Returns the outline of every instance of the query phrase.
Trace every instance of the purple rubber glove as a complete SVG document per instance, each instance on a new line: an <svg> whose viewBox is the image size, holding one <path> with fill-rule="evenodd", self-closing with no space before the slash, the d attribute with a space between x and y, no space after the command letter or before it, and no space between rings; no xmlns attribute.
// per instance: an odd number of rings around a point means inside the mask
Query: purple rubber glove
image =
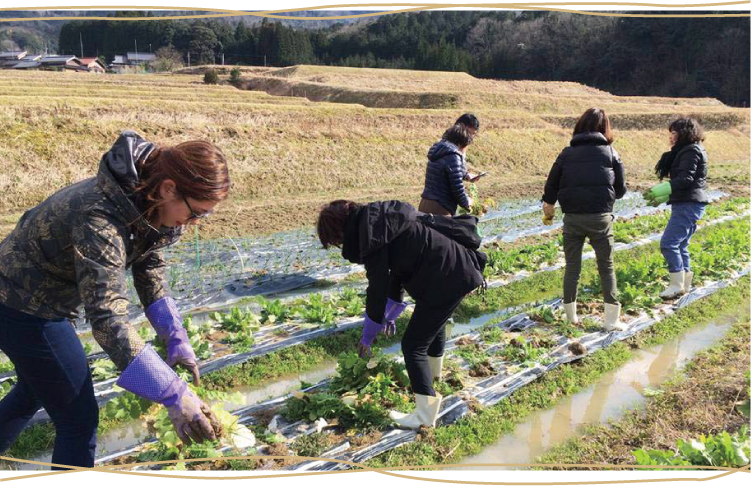
<svg viewBox="0 0 751 486"><path fill-rule="evenodd" d="M168 414L177 434L186 445L190 445L192 441L199 442L206 440L216 440L223 432L221 425L207 404L200 400L177 375L159 356L152 347L147 345L131 362L118 379L117 385L135 394L152 401L163 404L168 410Z"/></svg>
<svg viewBox="0 0 751 486"><path fill-rule="evenodd" d="M385 327L384 332L387 336L394 336L396 332L396 326L395 321L403 312L407 306L407 304L403 302L398 302L388 298L384 314Z"/></svg>
<svg viewBox="0 0 751 486"><path fill-rule="evenodd" d="M361 358L370 357L372 354L371 347L375 339L378 334L385 331L385 326L377 323L371 320L366 312L363 326L362 337L358 345L358 353Z"/></svg>
<svg viewBox="0 0 751 486"><path fill-rule="evenodd" d="M200 381L200 375L195 354L190 344L187 332L183 326L181 318L173 297L165 297L154 302L146 309L145 314L157 334L167 345L167 364L172 367L181 364L192 372L194 385L199 387Z"/></svg>

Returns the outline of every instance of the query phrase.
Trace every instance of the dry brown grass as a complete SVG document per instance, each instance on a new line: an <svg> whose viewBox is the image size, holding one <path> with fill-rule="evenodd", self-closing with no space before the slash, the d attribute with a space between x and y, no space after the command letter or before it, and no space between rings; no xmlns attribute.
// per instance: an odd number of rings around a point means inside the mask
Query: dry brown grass
<svg viewBox="0 0 751 486"><path fill-rule="evenodd" d="M469 108L433 109L399 108L377 109L355 104L312 102L302 97L274 96L261 92L240 90L228 85L206 86L198 75L91 75L72 73L0 71L0 156L5 168L0 175L0 234L6 234L22 212L65 185L95 174L99 159L123 129L133 129L159 143L172 144L195 138L208 139L220 146L229 159L233 186L231 197L201 230L205 236L246 235L298 227L312 222L320 205L336 197L363 200L398 198L417 203L422 188L427 150L458 115ZM525 94L523 90L575 90L569 82L558 88L539 83L517 82L513 98L536 109L472 107L483 123L481 133L469 150L469 162L492 173L482 181L481 191L494 199L538 195L551 164L570 138L570 123L581 107L598 102L596 89L577 87L590 96L571 95L575 108L559 113L564 95ZM622 155L631 185L652 182L651 167L667 146L663 121L684 112L718 120L706 143L712 163L722 164L722 184L748 183L748 110L735 110L711 104L667 105L655 99L655 104L627 102L612 114L624 123L625 131L616 122L616 148ZM424 83L463 83L461 74L396 71L346 69L337 77L358 76L362 79L423 79ZM335 68L303 69L307 76L328 76ZM539 97L554 107L549 111L536 101ZM482 98L481 89L466 94Z"/></svg>
<svg viewBox="0 0 751 486"><path fill-rule="evenodd" d="M247 88L283 95L303 96L316 101L335 101L361 104L365 106L386 108L394 107L441 108L461 107L482 108L515 108L538 113L567 113L571 110L581 112L595 102L599 107L623 109L628 107L640 112L673 111L676 106L712 108L726 112L726 107L716 99L706 98L699 99L647 97L620 97L582 84L570 82L506 81L475 78L467 73L451 72L318 66L301 65L271 70L248 72L246 78Z"/></svg>

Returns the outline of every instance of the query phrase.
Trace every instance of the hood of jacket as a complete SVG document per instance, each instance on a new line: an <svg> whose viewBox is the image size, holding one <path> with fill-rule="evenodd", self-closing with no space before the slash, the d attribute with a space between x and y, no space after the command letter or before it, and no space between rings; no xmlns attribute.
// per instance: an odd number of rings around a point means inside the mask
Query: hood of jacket
<svg viewBox="0 0 751 486"><path fill-rule="evenodd" d="M445 140L440 140L431 147L428 152L428 158L431 162L442 158L448 155L453 154L463 157L462 153L457 146L452 143Z"/></svg>
<svg viewBox="0 0 751 486"><path fill-rule="evenodd" d="M584 133L580 133L573 136L570 142L570 146L587 145L607 145L609 144L607 140L603 134L599 132L586 132Z"/></svg>
<svg viewBox="0 0 751 486"><path fill-rule="evenodd" d="M177 238L182 232L182 228L155 228L142 216L143 212L139 206L137 196L134 192L139 180L138 168L141 162L152 153L156 145L147 141L133 131L124 131L101 159L97 176L97 181L107 196L115 205L123 217L134 229L136 234L150 241L155 242L165 235L170 239Z"/></svg>
<svg viewBox="0 0 751 486"><path fill-rule="evenodd" d="M367 256L377 251L392 241L405 231L412 222L416 221L417 212L410 204L395 200L370 203L359 208L349 216L345 229L342 250L343 257L354 263L362 263Z"/></svg>

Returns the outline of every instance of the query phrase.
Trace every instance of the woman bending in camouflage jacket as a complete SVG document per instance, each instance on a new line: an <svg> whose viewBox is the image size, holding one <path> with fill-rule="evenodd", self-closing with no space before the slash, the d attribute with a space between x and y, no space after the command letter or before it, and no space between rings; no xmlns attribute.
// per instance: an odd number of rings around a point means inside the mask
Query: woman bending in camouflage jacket
<svg viewBox="0 0 751 486"><path fill-rule="evenodd" d="M207 405L192 392L170 367L180 363L192 371L196 385L199 379L198 367L174 300L170 297L164 275L165 262L158 250L176 242L184 226L209 215L217 204L227 197L230 183L226 161L221 151L209 142L191 141L171 147L158 147L132 132L124 132L101 160L97 176L62 189L22 216L15 229L0 245L0 348L14 364L18 382L0 404L0 453L6 451L41 405L55 424L56 434L52 463L88 467L94 466L98 410L85 352L69 320L78 316L81 305L92 326L92 335L122 373L117 382L120 387L167 407L176 432L185 442L215 439L221 428ZM131 268L135 287L155 332L168 344L167 364L139 336L128 320L126 269Z"/></svg>

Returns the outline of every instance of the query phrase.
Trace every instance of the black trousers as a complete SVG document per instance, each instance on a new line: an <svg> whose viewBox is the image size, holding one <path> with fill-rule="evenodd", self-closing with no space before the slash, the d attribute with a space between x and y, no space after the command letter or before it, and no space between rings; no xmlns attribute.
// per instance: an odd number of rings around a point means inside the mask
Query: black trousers
<svg viewBox="0 0 751 486"><path fill-rule="evenodd" d="M447 298L445 303L440 305L427 305L417 300L415 308L402 340L401 344L407 370L413 392L422 395L435 396L435 392L432 386L432 378L428 362L428 356L435 357L443 356L446 338L445 331L445 324L465 296L457 298Z"/></svg>

